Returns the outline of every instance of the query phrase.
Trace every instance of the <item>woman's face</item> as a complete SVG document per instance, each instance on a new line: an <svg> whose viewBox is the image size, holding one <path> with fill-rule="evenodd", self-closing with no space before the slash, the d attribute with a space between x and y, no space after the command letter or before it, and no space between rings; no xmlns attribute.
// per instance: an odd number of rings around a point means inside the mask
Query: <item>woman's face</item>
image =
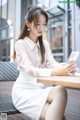
<svg viewBox="0 0 80 120"><path fill-rule="evenodd" d="M36 36L37 37L41 36L45 31L47 23L46 22L46 18L42 13L39 17L37 24L37 26L34 25L34 22L30 23L29 27L30 29L30 34L32 34Z"/></svg>

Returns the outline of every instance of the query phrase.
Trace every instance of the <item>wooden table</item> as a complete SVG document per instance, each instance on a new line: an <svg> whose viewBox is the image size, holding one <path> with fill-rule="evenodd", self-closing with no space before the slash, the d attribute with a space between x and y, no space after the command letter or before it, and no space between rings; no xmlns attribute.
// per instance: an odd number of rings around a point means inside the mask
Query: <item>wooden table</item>
<svg viewBox="0 0 80 120"><path fill-rule="evenodd" d="M80 77L78 76L52 76L54 77L50 76L52 77L39 77L37 80L37 82L45 84L58 85L64 86L67 87L80 89Z"/></svg>

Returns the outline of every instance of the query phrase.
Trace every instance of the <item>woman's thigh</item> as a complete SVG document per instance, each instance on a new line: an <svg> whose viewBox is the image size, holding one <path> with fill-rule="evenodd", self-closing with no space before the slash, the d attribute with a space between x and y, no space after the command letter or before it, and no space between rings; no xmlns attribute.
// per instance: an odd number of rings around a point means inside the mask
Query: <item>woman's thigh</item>
<svg viewBox="0 0 80 120"><path fill-rule="evenodd" d="M40 116L40 120L45 120L45 117L50 104L47 102L46 102L43 108Z"/></svg>
<svg viewBox="0 0 80 120"><path fill-rule="evenodd" d="M41 113L41 111L40 120L45 120L45 116L46 116L47 111L50 105L54 99L58 99L59 100L57 96L62 96L63 95L65 97L65 100L67 99L67 93L64 87L61 86L51 87L50 91L49 91L49 94L46 102L43 108ZM61 94L63 94L61 95ZM62 98L63 99L63 98Z"/></svg>

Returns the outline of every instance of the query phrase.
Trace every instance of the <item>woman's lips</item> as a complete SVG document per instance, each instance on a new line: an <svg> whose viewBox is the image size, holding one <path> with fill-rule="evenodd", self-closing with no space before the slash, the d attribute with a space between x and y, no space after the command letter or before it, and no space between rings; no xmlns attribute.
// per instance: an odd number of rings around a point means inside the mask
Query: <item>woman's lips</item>
<svg viewBox="0 0 80 120"><path fill-rule="evenodd" d="M40 34L42 34L42 32L37 32Z"/></svg>

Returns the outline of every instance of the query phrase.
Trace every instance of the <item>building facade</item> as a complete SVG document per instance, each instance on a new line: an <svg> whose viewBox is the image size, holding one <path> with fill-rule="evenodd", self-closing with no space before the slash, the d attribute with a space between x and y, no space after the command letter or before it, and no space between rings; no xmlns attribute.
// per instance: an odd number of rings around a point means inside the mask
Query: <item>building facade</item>
<svg viewBox="0 0 80 120"><path fill-rule="evenodd" d="M25 16L27 12L27 6L32 5L40 6L44 8L48 14L49 18L49 20L47 30L45 34L48 41L49 41L53 56L54 56L56 60L60 62L67 61L68 58L72 50L73 51L78 51L80 52L80 15L80 9L79 4L80 3L76 4L76 0L73 2L70 1L72 0L66 0L66 2L65 4L65 0L43 0L45 1L41 0L0 0L0 61L13 61L13 57L14 45L17 38L21 30L25 20ZM78 66L80 67L80 55L79 58L77 61ZM67 2L68 1L70 2Z"/></svg>

